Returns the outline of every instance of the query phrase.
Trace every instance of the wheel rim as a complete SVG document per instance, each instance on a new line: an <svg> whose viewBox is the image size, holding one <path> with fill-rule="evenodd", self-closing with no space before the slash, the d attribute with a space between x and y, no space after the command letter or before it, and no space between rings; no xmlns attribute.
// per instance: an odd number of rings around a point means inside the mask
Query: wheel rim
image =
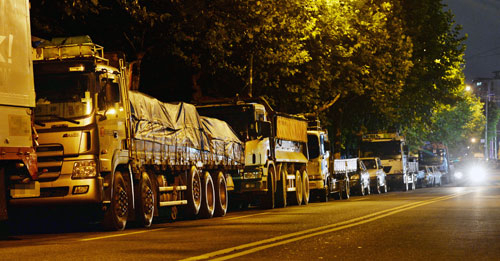
<svg viewBox="0 0 500 261"><path fill-rule="evenodd" d="M146 181L147 182L143 182L142 189L141 188L142 193L142 197L144 216L145 221L147 222L151 220L153 216L154 204L154 194L150 183Z"/></svg>
<svg viewBox="0 0 500 261"><path fill-rule="evenodd" d="M295 177L296 175L296 191L297 205L300 205L302 201L303 187L301 178L300 173L301 172L297 171Z"/></svg>
<svg viewBox="0 0 500 261"><path fill-rule="evenodd" d="M220 203L221 207L222 207L225 209L227 209L227 193L226 195L227 190L227 186L225 180L223 176L219 176L219 182L218 191Z"/></svg>
<svg viewBox="0 0 500 261"><path fill-rule="evenodd" d="M308 177L307 172L304 171L303 174L303 188L304 186L303 193L303 200L304 204L308 204L310 195L309 181Z"/></svg>
<svg viewBox="0 0 500 261"><path fill-rule="evenodd" d="M124 222L128 214L128 196L126 190L124 189L122 184L119 184L117 188L118 191L115 195L115 212L120 222Z"/></svg>
<svg viewBox="0 0 500 261"><path fill-rule="evenodd" d="M209 212L213 213L215 206L214 188L213 181L210 177L206 185L206 196L207 204Z"/></svg>
<svg viewBox="0 0 500 261"><path fill-rule="evenodd" d="M195 205L199 207L201 204L201 186L199 176L197 172L195 173L197 174L193 175L193 185L192 190L193 194L193 201L195 204Z"/></svg>

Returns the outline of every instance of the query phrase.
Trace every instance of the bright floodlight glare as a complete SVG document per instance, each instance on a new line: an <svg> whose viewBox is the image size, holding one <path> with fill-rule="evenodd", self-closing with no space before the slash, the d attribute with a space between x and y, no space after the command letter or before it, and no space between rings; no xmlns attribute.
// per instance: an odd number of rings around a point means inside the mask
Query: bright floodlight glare
<svg viewBox="0 0 500 261"><path fill-rule="evenodd" d="M478 183L483 182L486 178L486 176L487 172L483 165L471 165L468 172L471 181Z"/></svg>
<svg viewBox="0 0 500 261"><path fill-rule="evenodd" d="M463 177L463 173L459 171L457 171L454 173L454 177L458 179L461 179Z"/></svg>
<svg viewBox="0 0 500 261"><path fill-rule="evenodd" d="M466 91L470 91L471 90L471 86L470 85L466 85L465 89Z"/></svg>

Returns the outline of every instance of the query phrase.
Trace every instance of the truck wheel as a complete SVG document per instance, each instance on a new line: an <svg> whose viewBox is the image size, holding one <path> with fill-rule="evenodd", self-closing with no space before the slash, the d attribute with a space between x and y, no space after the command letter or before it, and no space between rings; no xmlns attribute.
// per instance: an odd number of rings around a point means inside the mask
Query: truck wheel
<svg viewBox="0 0 500 261"><path fill-rule="evenodd" d="M227 212L228 202L228 197L226 180L224 174L220 172L219 171L217 175L213 177L214 182L215 198L215 209L214 216L220 217L225 216Z"/></svg>
<svg viewBox="0 0 500 261"><path fill-rule="evenodd" d="M152 183L149 176L146 172L143 172L141 177L136 195L137 195L136 199L137 211L137 219L139 224L144 227L149 227L152 225L155 207L156 207L156 202L154 193Z"/></svg>
<svg viewBox="0 0 500 261"><path fill-rule="evenodd" d="M326 184L324 189L317 190L319 195L319 198L320 202L327 202L329 198L330 194L331 183L332 181L330 177L326 177Z"/></svg>
<svg viewBox="0 0 500 261"><path fill-rule="evenodd" d="M267 192L262 197L262 207L265 209L273 209L275 206L275 194L274 189L275 191L274 185L275 187L274 179L276 176L275 170L274 166L270 165L268 170L267 185Z"/></svg>
<svg viewBox="0 0 500 261"><path fill-rule="evenodd" d="M187 205L185 211L186 217L193 217L198 214L200 209L201 203L201 194L202 192L200 175L198 170L193 166L189 172L187 176L187 188L186 193Z"/></svg>
<svg viewBox="0 0 500 261"><path fill-rule="evenodd" d="M303 171L302 175L303 191L303 195L302 197L303 201L303 205L307 205L309 203L310 197L310 193L309 180L308 175L306 171Z"/></svg>
<svg viewBox="0 0 500 261"><path fill-rule="evenodd" d="M292 197L293 199L293 203L299 205L302 203L303 189L302 181L300 173L301 172L297 170L295 174L295 192Z"/></svg>
<svg viewBox="0 0 500 261"><path fill-rule="evenodd" d="M349 199L351 196L351 185L349 184L349 180L345 180L344 183L343 187L342 188L342 198L345 199Z"/></svg>
<svg viewBox="0 0 500 261"><path fill-rule="evenodd" d="M215 209L215 199L214 184L212 179L209 173L205 172L203 176L202 183L202 189L201 204L200 208L199 215L202 218L208 218L206 219L213 217L213 216Z"/></svg>
<svg viewBox="0 0 500 261"><path fill-rule="evenodd" d="M282 208L286 207L287 203L287 175L286 168L285 164L280 164L279 168L279 172L281 179L282 180L277 181L276 198L275 196L276 202L276 207L278 208Z"/></svg>
<svg viewBox="0 0 500 261"><path fill-rule="evenodd" d="M129 211L128 204L129 206L128 186L120 171L116 171L114 175L113 182L111 202L104 215L102 226L107 230L123 230L126 226Z"/></svg>

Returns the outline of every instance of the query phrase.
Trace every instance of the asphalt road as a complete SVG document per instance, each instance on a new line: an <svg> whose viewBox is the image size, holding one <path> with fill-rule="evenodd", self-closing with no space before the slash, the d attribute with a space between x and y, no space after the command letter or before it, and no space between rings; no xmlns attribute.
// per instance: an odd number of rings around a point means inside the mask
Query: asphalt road
<svg viewBox="0 0 500 261"><path fill-rule="evenodd" d="M353 197L349 200L335 201L269 210L252 209L230 212L225 217L206 220L193 220L170 223L155 223L151 229L130 228L120 232L102 232L96 224L78 225L68 222L50 222L46 220L39 222L33 216L33 226L15 225L12 235L0 241L0 260L222 260L230 259L243 260L500 260L500 171L495 170L487 185L459 187L449 185L406 192L393 191L386 194Z"/></svg>

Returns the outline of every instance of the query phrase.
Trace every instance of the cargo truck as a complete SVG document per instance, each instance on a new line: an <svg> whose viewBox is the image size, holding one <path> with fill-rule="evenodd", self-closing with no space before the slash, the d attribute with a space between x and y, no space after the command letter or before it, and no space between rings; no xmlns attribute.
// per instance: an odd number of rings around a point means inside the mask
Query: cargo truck
<svg viewBox="0 0 500 261"><path fill-rule="evenodd" d="M0 172L0 225L3 231L6 227L4 221L8 219L8 207L11 198L39 196L39 185L36 181L37 175L37 160L34 147L36 135L33 131L33 109L35 105L35 95L33 79L33 69L31 59L31 42L29 4L27 0L1 0L0 5L0 123Z"/></svg>
<svg viewBox="0 0 500 261"><path fill-rule="evenodd" d="M396 132L392 133L379 133L363 135L360 146L359 155L361 157L379 157L387 175L386 177L388 184L391 189L395 187L402 187L406 192L411 188L413 191L416 187L416 179L418 171L418 162L410 162L408 159L408 147L405 141L405 137Z"/></svg>
<svg viewBox="0 0 500 261"><path fill-rule="evenodd" d="M307 165L307 171L309 178L309 183L311 198L318 198L322 202L328 201L330 197L334 197L336 199L349 198L350 190L348 186L348 178L349 171L339 168L334 170L331 152L331 147L328 136L328 132L321 128L318 120L310 120L307 133L308 139L308 143L309 161ZM345 166L345 162L342 160L336 163Z"/></svg>
<svg viewBox="0 0 500 261"><path fill-rule="evenodd" d="M307 121L302 118L274 111L264 98L253 98L242 100L237 99L232 101L226 100L213 101L198 105L197 107L200 114L226 121L235 131L244 143L245 164L243 172L233 174L234 188L230 197L246 202L256 202L265 208L284 207L288 204L307 204L309 200L309 180L306 167L308 162L307 141Z"/></svg>
<svg viewBox="0 0 500 261"><path fill-rule="evenodd" d="M128 222L134 220L141 226L150 227L154 217L164 213L174 220L179 210L187 216L208 218L225 215L227 208L227 189L232 172L238 172L243 166L242 144L227 124L216 119L200 117L193 105L185 103L164 103L141 93L128 90L124 62L117 68L109 66L102 47L93 43L88 36L79 37L57 38L36 48L34 60L34 77L37 96L35 118L40 144L37 149L41 174L39 175L40 193L39 197L19 197L12 200L12 205L19 207L50 206L84 208L97 208L96 212L101 213L102 223L107 230L123 230Z"/></svg>

